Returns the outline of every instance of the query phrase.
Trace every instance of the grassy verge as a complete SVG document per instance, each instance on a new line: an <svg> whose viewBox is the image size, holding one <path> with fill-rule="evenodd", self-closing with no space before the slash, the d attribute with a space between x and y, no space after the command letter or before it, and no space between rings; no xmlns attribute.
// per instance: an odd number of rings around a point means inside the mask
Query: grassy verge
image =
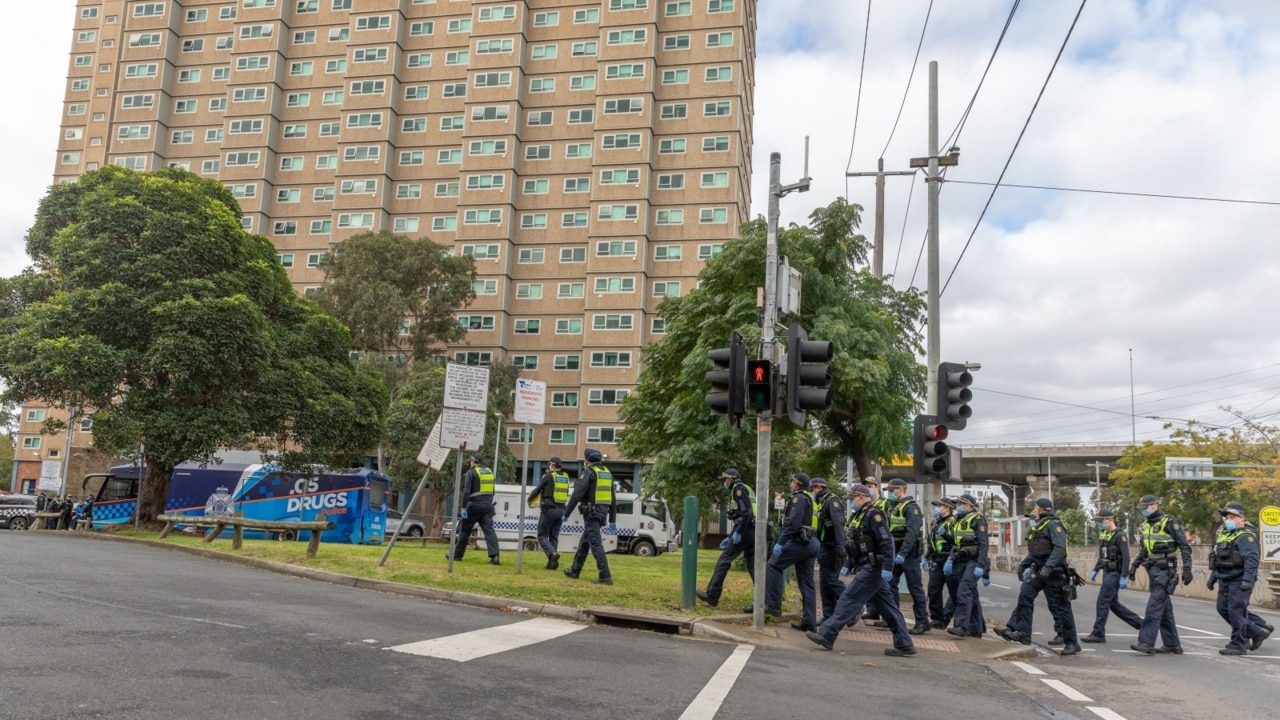
<svg viewBox="0 0 1280 720"><path fill-rule="evenodd" d="M525 552L523 574L515 573L515 551L503 551L501 566L490 565L484 551L469 550L464 560L455 564L453 574L447 573L447 543L402 540L396 545L384 568L377 565L385 547L332 544L322 544L315 560L305 560L305 543L245 540L241 551L233 551L229 537L205 544L200 537L176 533L160 542L206 548L233 555L252 557L359 577L572 607L607 606L680 613L681 554L677 552L649 558L612 554L608 555L614 586L596 586L589 581L596 577L594 560L589 556L581 580L570 580L560 571L544 570L545 556L540 552ZM690 614L700 616L738 613L752 601L752 584L747 573L735 569L729 573L718 610L698 602ZM704 588L720 552L705 550L698 553L698 588ZM156 540L159 533L122 530L116 535ZM571 556L561 557L561 569L569 567Z"/></svg>

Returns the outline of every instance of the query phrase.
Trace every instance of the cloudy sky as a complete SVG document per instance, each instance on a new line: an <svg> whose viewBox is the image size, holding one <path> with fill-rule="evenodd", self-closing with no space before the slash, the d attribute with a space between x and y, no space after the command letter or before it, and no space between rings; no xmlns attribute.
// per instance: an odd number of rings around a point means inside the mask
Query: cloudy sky
<svg viewBox="0 0 1280 720"><path fill-rule="evenodd" d="M1280 4L1270 0L1094 0L1086 5L1010 163L1010 155L1080 7L1076 0L1020 3L985 81L977 87L1015 0L935 0L908 90L929 0L878 0L861 0L760 0L752 214L764 214L769 153L782 152L784 183L800 178L805 135L810 136L812 191L783 199L783 222L803 222L811 209L843 195L867 208L862 230L873 233L874 181L844 178L846 172L872 171L882 156L887 170L906 170L910 157L927 155L927 63L939 62L941 143L947 144L975 92L977 98L958 138L960 165L948 171L941 197L941 278L954 274L942 298L942 356L946 360L982 362L975 385L974 418L957 444L1111 442L1165 438L1164 422L1191 419L1222 426L1239 422L1220 405L1280 423L1280 248L1280 195L1273 177L1280 152L1268 139L1280 107ZM0 116L0 147L7 162L0 178L0 273L11 276L26 266L22 238L52 173L75 1L43 0L9 8L11 24L24 30L0 46L0 63L9 68L9 89L21 105ZM923 176L887 179L885 268L899 288L927 284L921 250L927 218ZM990 186L1006 165L1004 183L1256 202L1252 204L1001 187L980 223Z"/></svg>

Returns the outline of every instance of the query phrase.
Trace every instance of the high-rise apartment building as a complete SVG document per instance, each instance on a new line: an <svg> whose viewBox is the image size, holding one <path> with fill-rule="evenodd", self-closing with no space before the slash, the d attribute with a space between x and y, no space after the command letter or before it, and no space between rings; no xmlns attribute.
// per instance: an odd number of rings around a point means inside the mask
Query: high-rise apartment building
<svg viewBox="0 0 1280 720"><path fill-rule="evenodd" d="M532 457L576 457L588 445L610 452L618 431L617 405L638 379L640 347L664 333L655 308L663 298L692 291L700 268L733 237L749 212L756 0L78 0L56 180L65 181L109 162L144 171L176 165L227 184L243 206L245 228L270 237L299 292L320 286L319 260L333 245L358 232L381 229L433 238L477 259L476 301L458 315L469 334L448 353L453 360L479 365L506 358L548 385L547 423L534 429ZM522 428L512 428L505 440L519 442ZM617 475L629 476L626 463L615 463Z"/></svg>

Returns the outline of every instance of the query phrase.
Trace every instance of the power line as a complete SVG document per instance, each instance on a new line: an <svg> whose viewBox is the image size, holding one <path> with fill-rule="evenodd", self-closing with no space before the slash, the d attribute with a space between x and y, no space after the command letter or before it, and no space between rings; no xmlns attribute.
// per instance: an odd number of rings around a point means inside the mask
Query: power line
<svg viewBox="0 0 1280 720"><path fill-rule="evenodd" d="M859 76L854 122L849 154L845 173L849 173L852 164L860 112L860 104L865 68L865 63L867 51L867 42L869 35L869 28L871 9L871 0L867 1L867 15L864 30L864 36ZM848 177L846 176L845 198L848 202Z"/></svg>
<svg viewBox="0 0 1280 720"><path fill-rule="evenodd" d="M998 189L1025 134L1064 51L1071 37L1086 4L1088 0L1083 0L1070 26L1051 67L1014 145L973 229L939 294L939 298L943 295L958 266L962 260L988 209Z"/></svg>
<svg viewBox="0 0 1280 720"><path fill-rule="evenodd" d="M907 200L902 229L900 236L898 252L895 257L894 269L892 275L896 278L899 261L902 249L905 243L905 232L915 185L917 174L912 174L912 181Z"/></svg>
<svg viewBox="0 0 1280 720"><path fill-rule="evenodd" d="M933 0L930 1L924 21L917 48L907 83L899 109L890 133L885 145L880 154L882 159L889 147L895 134L906 103L925 36L931 14L933 4Z"/></svg>
<svg viewBox="0 0 1280 720"><path fill-rule="evenodd" d="M960 135L991 67L1020 4L1020 0L1014 0L1007 18L983 73L973 94L956 127L942 146L950 147L954 142L958 142Z"/></svg>
<svg viewBox="0 0 1280 720"><path fill-rule="evenodd" d="M961 180L948 180L947 182L959 184L1016 188L1108 195L1210 202L1253 205L1270 206L1280 206L1280 201L1251 200L1202 196L1197 196L1105 190L1005 183L997 183Z"/></svg>

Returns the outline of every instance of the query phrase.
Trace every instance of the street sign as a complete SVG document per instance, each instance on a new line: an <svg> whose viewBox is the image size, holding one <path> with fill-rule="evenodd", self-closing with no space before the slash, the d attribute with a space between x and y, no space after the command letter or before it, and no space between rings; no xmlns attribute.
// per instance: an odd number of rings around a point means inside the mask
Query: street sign
<svg viewBox="0 0 1280 720"><path fill-rule="evenodd" d="M1165 457L1165 471L1167 479L1174 480L1207 480L1214 479L1213 458L1187 457Z"/></svg>
<svg viewBox="0 0 1280 720"><path fill-rule="evenodd" d="M443 407L477 411L484 413L487 409L487 403L489 376L489 369L485 367L448 363L446 370L446 377Z"/></svg>
<svg viewBox="0 0 1280 720"><path fill-rule="evenodd" d="M417 462L433 469L439 470L447 460L449 448L443 445L441 436L442 428L441 417L438 417L429 435L417 457Z"/></svg>
<svg viewBox="0 0 1280 720"><path fill-rule="evenodd" d="M51 491L57 493L61 493L63 489L62 484L61 465L61 461L52 461L46 460L41 462L41 468L37 488L40 491Z"/></svg>
<svg viewBox="0 0 1280 720"><path fill-rule="evenodd" d="M782 493L780 492L775 493L774 506L775 510L780 510L784 509L785 505L785 501Z"/></svg>
<svg viewBox="0 0 1280 720"><path fill-rule="evenodd" d="M442 411L440 424L441 430L440 446L444 448L460 448L464 446L470 450L480 450L484 440L486 413L445 407Z"/></svg>
<svg viewBox="0 0 1280 720"><path fill-rule="evenodd" d="M546 383L538 381L519 378L517 382L514 415L515 422L522 423L544 424L545 420L545 409Z"/></svg>
<svg viewBox="0 0 1280 720"><path fill-rule="evenodd" d="M1262 560L1274 562L1280 560L1280 507L1272 506L1266 506L1259 512L1259 524L1260 542L1262 553Z"/></svg>

